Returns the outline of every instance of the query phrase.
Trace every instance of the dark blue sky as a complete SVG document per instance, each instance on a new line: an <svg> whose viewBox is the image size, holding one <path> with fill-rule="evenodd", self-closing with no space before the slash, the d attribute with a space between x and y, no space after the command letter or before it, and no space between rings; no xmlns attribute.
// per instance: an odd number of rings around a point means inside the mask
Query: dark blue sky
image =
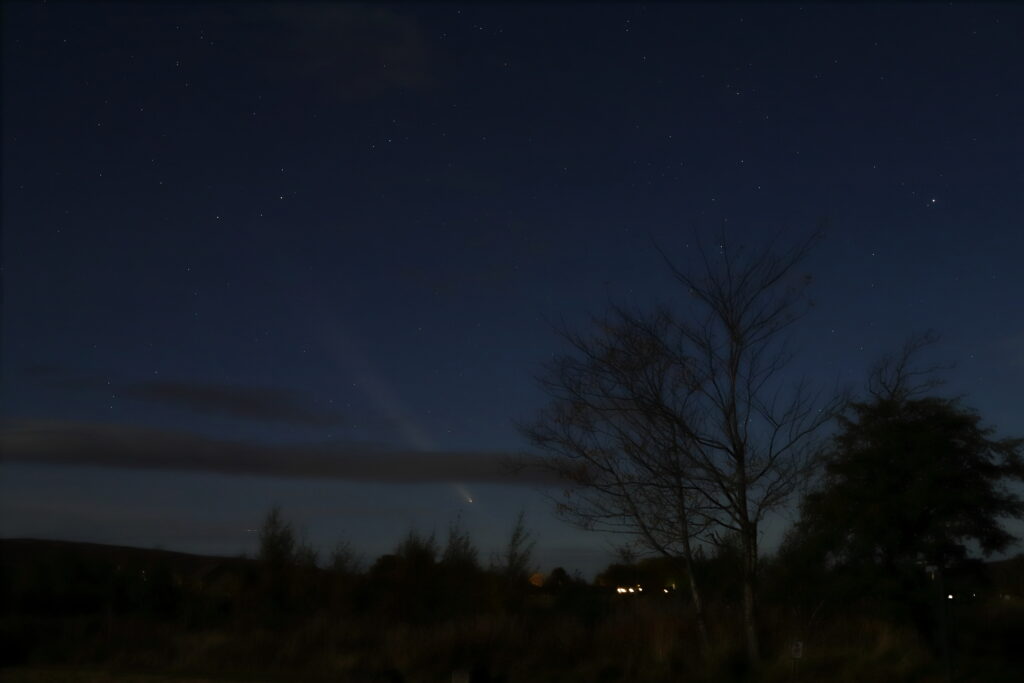
<svg viewBox="0 0 1024 683"><path fill-rule="evenodd" d="M592 570L608 561L608 543L555 521L540 482L507 479L498 461L526 446L513 424L544 405L532 375L561 346L550 322L578 325L610 303L672 303L680 294L651 244L656 240L683 267L693 259L695 234L740 245L795 240L824 225L824 238L808 262L816 305L796 333L799 356L791 371L826 386L861 382L867 364L915 331L933 328L945 337L935 357L956 362L949 385L1003 434L1024 435L1020 388L1024 375L1024 89L1024 9L1007 4L815 5L390 5L5 3L3 20L3 258L2 403L6 452L0 470L0 533L233 553L254 548L251 529L275 501L321 545L347 536L373 557L394 545L410 524L442 532L458 514L487 550L499 543L520 507L527 509L543 563Z"/></svg>

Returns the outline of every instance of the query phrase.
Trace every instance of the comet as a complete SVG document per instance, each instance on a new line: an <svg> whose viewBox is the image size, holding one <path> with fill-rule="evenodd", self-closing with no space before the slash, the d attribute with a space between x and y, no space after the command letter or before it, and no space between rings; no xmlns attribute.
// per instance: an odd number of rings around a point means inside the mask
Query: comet
<svg viewBox="0 0 1024 683"><path fill-rule="evenodd" d="M466 488L458 484L454 484L453 486L462 499L468 504L474 503L474 498Z"/></svg>

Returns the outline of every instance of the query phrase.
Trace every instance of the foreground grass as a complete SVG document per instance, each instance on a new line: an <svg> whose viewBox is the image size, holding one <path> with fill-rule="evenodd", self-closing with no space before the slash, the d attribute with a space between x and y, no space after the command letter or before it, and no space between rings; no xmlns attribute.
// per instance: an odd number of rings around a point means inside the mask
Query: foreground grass
<svg viewBox="0 0 1024 683"><path fill-rule="evenodd" d="M982 604L958 614L948 658L909 627L877 618L835 615L808 629L769 612L765 617L765 660L752 669L745 664L736 622L711 622L715 650L709 662L701 663L690 614L666 603L610 600L604 610L592 614L578 607L536 606L536 613L479 615L414 624L373 616L336 618L326 614L300 619L278 629L239 625L193 630L180 625L135 618L0 618L0 644L23 655L0 673L0 681L95 683L210 683L217 682L450 683L453 671L481 666L497 681L508 683L754 683L897 681L911 683L1000 683L1021 680L1024 605ZM794 664L789 645L799 635L805 645L803 658Z"/></svg>
<svg viewBox="0 0 1024 683"><path fill-rule="evenodd" d="M5 683L218 683L250 681L254 683L268 683L285 679L273 679L245 677L231 677L183 676L163 674L146 674L99 671L84 671L61 668L20 668L0 669L0 682Z"/></svg>

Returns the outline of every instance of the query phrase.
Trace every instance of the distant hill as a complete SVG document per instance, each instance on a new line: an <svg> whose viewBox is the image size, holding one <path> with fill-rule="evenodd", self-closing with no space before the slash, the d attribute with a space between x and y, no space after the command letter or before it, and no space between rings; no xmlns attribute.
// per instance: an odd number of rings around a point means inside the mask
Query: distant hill
<svg viewBox="0 0 1024 683"><path fill-rule="evenodd" d="M17 589L10 580L28 574L49 573L48 569L58 567L90 568L101 573L111 571L130 574L159 568L181 578L199 578L226 570L244 571L256 564L252 558L202 555L173 551L94 543L38 539L0 539L0 582L7 585L0 587L4 594ZM1014 557L985 563L994 591L1019 598L1024 596L1024 553ZM75 579L86 578L78 570Z"/></svg>
<svg viewBox="0 0 1024 683"><path fill-rule="evenodd" d="M228 561L236 562L243 558L201 555L160 549L150 549L127 546L57 540L16 538L18 539L0 539L0 564L9 564L32 558L60 560L73 556L81 559L107 561L133 566L157 562L169 563L176 566L197 568L209 563Z"/></svg>
<svg viewBox="0 0 1024 683"><path fill-rule="evenodd" d="M143 610L171 613L185 590L194 595L209 595L227 576L244 577L252 574L256 564L252 559L197 555L165 550L53 540L27 539L0 539L0 613L27 613L57 615L88 614L106 610L123 611Z"/></svg>

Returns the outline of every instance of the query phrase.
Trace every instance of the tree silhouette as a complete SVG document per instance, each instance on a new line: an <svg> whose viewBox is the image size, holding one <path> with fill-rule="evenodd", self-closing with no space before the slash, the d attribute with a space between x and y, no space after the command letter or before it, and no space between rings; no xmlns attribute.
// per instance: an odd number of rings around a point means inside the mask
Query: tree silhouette
<svg viewBox="0 0 1024 683"><path fill-rule="evenodd" d="M678 426L678 414L684 410L695 384L689 359L673 356L672 349L680 343L674 319L664 310L647 315L614 308L605 318L593 321L598 332L590 336L564 332L575 353L552 360L540 381L553 401L534 423L524 426L524 434L547 454L540 462L569 484L556 508L561 517L586 529L631 535L638 546L680 562L690 569L696 540L707 527L710 513L700 508L704 501L694 484L697 477L690 454L687 434ZM699 586L692 572L688 573L702 653L710 653L710 643Z"/></svg>
<svg viewBox="0 0 1024 683"><path fill-rule="evenodd" d="M521 582L526 580L534 569L533 564L533 552L536 542L525 523L525 512L521 510L517 516L508 540L504 548L492 563L492 568L503 576L509 581L516 582Z"/></svg>
<svg viewBox="0 0 1024 683"><path fill-rule="evenodd" d="M259 530L259 560L268 566L279 568L290 564L294 561L297 550L297 543L294 529L291 523L284 520L280 507L274 505L268 513Z"/></svg>
<svg viewBox="0 0 1024 683"><path fill-rule="evenodd" d="M1021 460L1021 439L992 439L993 430L980 426L980 417L951 399L928 397L916 399L876 399L869 403L852 403L850 416L842 418L842 430L828 459L825 484L804 500L802 525L808 531L826 540L833 563L853 568L876 567L890 573L924 564L947 568L967 560L969 546L973 544L985 555L1004 550L1016 539L1003 528L1000 519L1024 517L1024 501L1005 486L1010 481L1024 479L1024 465Z"/></svg>
<svg viewBox="0 0 1024 683"><path fill-rule="evenodd" d="M460 518L455 520L449 527L448 538L445 546L441 554L441 564L448 569L463 572L475 572L479 567L479 553L468 532L462 527Z"/></svg>
<svg viewBox="0 0 1024 683"><path fill-rule="evenodd" d="M522 430L546 455L541 461L569 483L558 509L570 520L586 528L631 534L648 549L692 566L695 542L736 534L741 543L745 641L750 659L759 657L756 611L759 524L769 512L785 503L809 470L815 432L831 419L842 399L822 402L802 384L781 376L792 355L785 348L784 333L807 308L804 293L809 278L797 272L814 238L779 253L770 246L752 250L720 244L714 255L701 248L698 267L685 270L664 259L688 296L689 308L637 313L615 308L603 319L596 319L594 335L563 333L573 350L549 363L539 381L551 399L548 409ZM708 649L699 589L692 571L688 571L703 646Z"/></svg>
<svg viewBox="0 0 1024 683"><path fill-rule="evenodd" d="M293 526L285 520L279 507L274 505L268 513L260 527L259 536L260 545L258 557L260 565L261 590L264 602L265 615L271 625L280 626L284 617L290 610L294 603L292 597L298 544Z"/></svg>
<svg viewBox="0 0 1024 683"><path fill-rule="evenodd" d="M363 559L353 546L351 542L347 540L342 540L337 542L330 555L328 566L331 571L344 577L348 577L360 574L363 567Z"/></svg>
<svg viewBox="0 0 1024 683"><path fill-rule="evenodd" d="M841 428L825 458L826 478L802 503L802 516L790 540L793 554L833 572L847 590L884 599L890 603L908 605L919 599L926 584L926 567L948 575L972 563L971 549L985 556L1007 549L1016 539L1001 525L1004 519L1024 517L1024 501L1006 485L1024 479L1023 439L995 439L993 429L982 426L980 417L957 400L923 395L938 384L927 371L914 370L913 357L936 338L928 336L912 338L899 356L876 365L868 385L869 400L851 403L849 413L840 419Z"/></svg>

